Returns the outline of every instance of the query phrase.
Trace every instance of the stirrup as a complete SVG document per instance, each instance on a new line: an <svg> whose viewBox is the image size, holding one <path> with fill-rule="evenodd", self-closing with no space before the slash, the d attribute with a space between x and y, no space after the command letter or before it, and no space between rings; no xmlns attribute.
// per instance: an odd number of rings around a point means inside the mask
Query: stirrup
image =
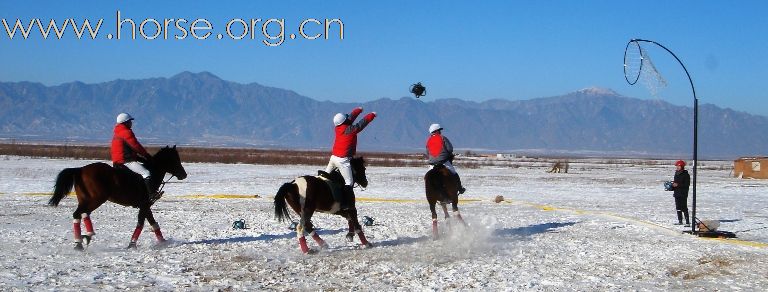
<svg viewBox="0 0 768 292"><path fill-rule="evenodd" d="M154 193L150 195L150 203L152 204L154 203L161 198L164 193L164 191L160 191L158 192L154 192Z"/></svg>

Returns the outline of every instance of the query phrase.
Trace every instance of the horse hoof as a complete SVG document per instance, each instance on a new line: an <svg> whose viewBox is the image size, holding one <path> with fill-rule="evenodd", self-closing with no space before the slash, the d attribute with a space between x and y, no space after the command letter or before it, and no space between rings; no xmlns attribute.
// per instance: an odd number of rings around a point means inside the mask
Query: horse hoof
<svg viewBox="0 0 768 292"><path fill-rule="evenodd" d="M84 251L84 248L82 243L81 242L77 242L74 247L74 250L80 251Z"/></svg>
<svg viewBox="0 0 768 292"><path fill-rule="evenodd" d="M365 249L372 248L375 246L373 244L369 243L366 244L361 246Z"/></svg>
<svg viewBox="0 0 768 292"><path fill-rule="evenodd" d="M155 248L164 248L169 246L170 244L171 243L167 240L161 240L160 242L159 240L155 246Z"/></svg>
<svg viewBox="0 0 768 292"><path fill-rule="evenodd" d="M318 251L314 249L310 249L305 252L304 253L304 254L309 255L313 255L318 253Z"/></svg>
<svg viewBox="0 0 768 292"><path fill-rule="evenodd" d="M88 235L83 235L82 238L85 243L85 245L89 245L92 239L92 237Z"/></svg>
<svg viewBox="0 0 768 292"><path fill-rule="evenodd" d="M135 242L130 242L127 248L128 249L137 249L137 246Z"/></svg>
<svg viewBox="0 0 768 292"><path fill-rule="evenodd" d="M347 241L352 242L354 241L354 233L350 232L346 234L346 237Z"/></svg>

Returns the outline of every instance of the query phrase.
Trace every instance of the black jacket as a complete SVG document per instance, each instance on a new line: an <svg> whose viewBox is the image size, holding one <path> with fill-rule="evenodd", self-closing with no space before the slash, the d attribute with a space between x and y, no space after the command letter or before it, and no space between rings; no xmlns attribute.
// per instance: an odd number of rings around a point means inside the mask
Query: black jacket
<svg viewBox="0 0 768 292"><path fill-rule="evenodd" d="M674 195L676 197L687 197L690 185L690 176L687 170L683 169L683 170L675 172L673 183L677 183L677 187L673 187Z"/></svg>

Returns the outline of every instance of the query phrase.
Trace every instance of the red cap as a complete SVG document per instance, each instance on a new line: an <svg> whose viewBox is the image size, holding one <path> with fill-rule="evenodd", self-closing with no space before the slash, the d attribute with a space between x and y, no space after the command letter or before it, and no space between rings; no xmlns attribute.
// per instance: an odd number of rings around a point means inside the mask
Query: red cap
<svg viewBox="0 0 768 292"><path fill-rule="evenodd" d="M683 166L683 168L686 164L685 161L681 160L678 160L675 164L675 166Z"/></svg>

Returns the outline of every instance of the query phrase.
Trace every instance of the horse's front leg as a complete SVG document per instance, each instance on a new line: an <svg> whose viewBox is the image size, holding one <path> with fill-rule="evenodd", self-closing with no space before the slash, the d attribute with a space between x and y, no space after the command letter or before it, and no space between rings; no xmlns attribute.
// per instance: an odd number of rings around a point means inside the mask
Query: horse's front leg
<svg viewBox="0 0 768 292"><path fill-rule="evenodd" d="M450 221L450 217L449 213L447 209L447 203L443 202L440 203L442 209L444 213L444 217L446 225L449 230L449 233L452 229L452 226Z"/></svg>
<svg viewBox="0 0 768 292"><path fill-rule="evenodd" d="M146 215L146 219L154 233L156 237L159 244L162 244L166 242L166 240L163 235L157 222L154 217L150 207L147 207Z"/></svg>
<svg viewBox="0 0 768 292"><path fill-rule="evenodd" d="M466 222L463 219L460 213L459 214L458 203L458 199L457 199L452 202L452 208L454 216L456 217L459 222L463 224L463 226L467 227L468 226Z"/></svg>
<svg viewBox="0 0 768 292"><path fill-rule="evenodd" d="M354 240L355 229L354 220L351 219L351 215L348 213L346 216L347 221L348 219L348 232L345 237L346 237L347 241L351 242L355 241Z"/></svg>

